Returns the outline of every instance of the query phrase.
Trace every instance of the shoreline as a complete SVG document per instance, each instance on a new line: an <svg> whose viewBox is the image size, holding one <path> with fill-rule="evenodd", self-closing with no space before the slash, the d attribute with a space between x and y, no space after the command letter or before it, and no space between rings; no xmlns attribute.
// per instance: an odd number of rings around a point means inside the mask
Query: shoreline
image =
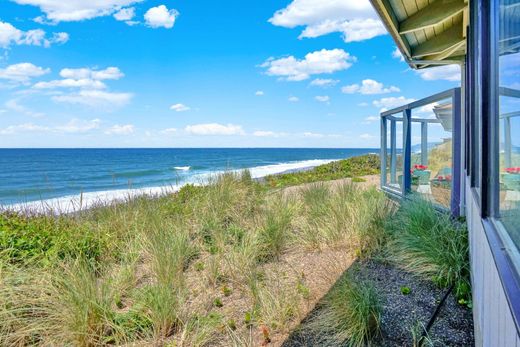
<svg viewBox="0 0 520 347"><path fill-rule="evenodd" d="M143 196L147 196L151 198L156 198L177 192L183 187L189 184L199 186L203 186L207 184L211 178L223 173L230 172L238 173L247 170L251 171L256 170L257 174L252 174L252 178L256 181L261 183L265 182L265 177L273 175L280 175L308 171L313 169L318 166L344 159L344 157L339 159L316 159L260 166L250 168L238 169L226 171L217 171L198 174L193 176L194 180L188 180L180 184L175 184L160 186L156 186L137 188L125 188L102 191L82 192L78 194L68 195L46 199L29 201L10 204L0 205L0 212L4 211L19 212L29 214L72 214L94 208L109 205L115 203L123 203L128 200ZM285 166L296 166L284 169L283 171L276 171L276 167L281 168ZM297 166L305 163L305 166ZM314 165L307 165L314 162Z"/></svg>

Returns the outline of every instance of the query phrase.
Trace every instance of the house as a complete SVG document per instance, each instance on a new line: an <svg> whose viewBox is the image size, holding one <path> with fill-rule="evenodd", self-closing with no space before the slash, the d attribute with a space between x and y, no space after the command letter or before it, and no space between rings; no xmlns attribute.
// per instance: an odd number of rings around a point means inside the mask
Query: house
<svg viewBox="0 0 520 347"><path fill-rule="evenodd" d="M520 323L520 139L520 0L370 0L411 69L431 69L432 75L460 65L461 87L439 93L382 113L381 128L382 190L401 198L415 191L436 204L441 208L450 209L454 216L466 216L469 231L474 323L476 346L520 346L519 328ZM413 146L421 150L412 151Z"/></svg>

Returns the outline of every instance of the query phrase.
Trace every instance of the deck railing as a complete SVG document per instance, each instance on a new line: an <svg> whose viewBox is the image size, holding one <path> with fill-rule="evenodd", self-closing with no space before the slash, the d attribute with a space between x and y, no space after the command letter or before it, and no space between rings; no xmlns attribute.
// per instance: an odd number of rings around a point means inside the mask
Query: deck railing
<svg viewBox="0 0 520 347"><path fill-rule="evenodd" d="M383 190L397 197L404 197L413 192L421 194L442 208L451 210L454 215L460 215L461 178L461 105L460 88L454 88L428 97L381 113L381 186Z"/></svg>

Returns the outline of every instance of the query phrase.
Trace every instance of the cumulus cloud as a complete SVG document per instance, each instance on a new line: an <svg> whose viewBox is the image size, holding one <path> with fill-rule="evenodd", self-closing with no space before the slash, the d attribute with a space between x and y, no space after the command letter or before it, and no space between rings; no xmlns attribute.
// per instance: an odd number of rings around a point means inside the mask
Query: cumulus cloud
<svg viewBox="0 0 520 347"><path fill-rule="evenodd" d="M3 135L10 135L15 134L21 132L44 132L50 130L48 127L32 124L34 123L24 123L22 124L16 125L12 125L5 128L0 129L0 134Z"/></svg>
<svg viewBox="0 0 520 347"><path fill-rule="evenodd" d="M416 100L411 98L406 98L403 96L399 96L401 97L389 97L376 100L373 101L373 105L379 108L381 108L381 112L383 112L389 109L401 106L412 102Z"/></svg>
<svg viewBox="0 0 520 347"><path fill-rule="evenodd" d="M299 100L299 98L295 96L292 96L288 98L288 101L293 102L298 102Z"/></svg>
<svg viewBox="0 0 520 347"><path fill-rule="evenodd" d="M200 135L204 136L211 135L226 135L224 136L233 135L243 135L245 134L242 128L242 126L238 125L229 124L225 125L216 123L206 123L204 124L200 124L190 125L186 126L185 131L190 134L195 135Z"/></svg>
<svg viewBox="0 0 520 347"><path fill-rule="evenodd" d="M330 97L328 96L315 96L315 100L319 101L320 102L328 102L330 101Z"/></svg>
<svg viewBox="0 0 520 347"><path fill-rule="evenodd" d="M324 88L331 87L339 83L339 80L329 79L324 79L318 78L311 81L310 85Z"/></svg>
<svg viewBox="0 0 520 347"><path fill-rule="evenodd" d="M64 32L58 32L48 36L44 30L40 29L36 29L24 31L18 29L9 23L0 21L0 47L7 48L12 45L28 45L48 47L55 43L60 44L66 43L69 39L69 35Z"/></svg>
<svg viewBox="0 0 520 347"><path fill-rule="evenodd" d="M20 103L21 101L21 97L19 98L11 99L7 101L6 100L5 107L10 110L18 113L21 114L35 118L39 118L45 115L44 114L44 113L34 111Z"/></svg>
<svg viewBox="0 0 520 347"><path fill-rule="evenodd" d="M171 134L177 133L178 130L175 128L166 128L161 131L162 134L170 135Z"/></svg>
<svg viewBox="0 0 520 347"><path fill-rule="evenodd" d="M27 83L33 78L42 76L50 72L50 68L43 68L30 63L24 62L26 63L20 63L7 66L6 68L0 69L0 79L4 79L12 82L19 83Z"/></svg>
<svg viewBox="0 0 520 347"><path fill-rule="evenodd" d="M354 84L342 87L342 92L346 94L351 94L358 93L367 95L376 94L384 94L394 92L399 92L400 90L399 88L394 86L384 87L383 83L381 83L371 79L366 79L361 82L361 85L357 84Z"/></svg>
<svg viewBox="0 0 520 347"><path fill-rule="evenodd" d="M107 86L102 82L98 80L94 80L86 78L87 79L80 79L76 80L74 79L70 79L54 80L46 82L39 82L34 85L33 88L38 89L44 89L67 88L80 88L99 89L103 89Z"/></svg>
<svg viewBox="0 0 520 347"><path fill-rule="evenodd" d="M64 78L76 79L77 80L81 79L104 80L117 80L125 76L118 67L109 67L102 70L93 69L89 68L65 68L60 71L60 76Z"/></svg>
<svg viewBox="0 0 520 347"><path fill-rule="evenodd" d="M45 15L36 19L40 22L44 22L49 21L55 23L65 21L79 21L86 20L102 16L107 16L119 11L123 8L142 1L143 0L97 0L93 1L79 0L11 0L22 5L30 5L39 7L40 9Z"/></svg>
<svg viewBox="0 0 520 347"><path fill-rule="evenodd" d="M461 73L459 65L446 65L424 69L418 70L417 71L421 78L428 81L435 80L459 81L461 80Z"/></svg>
<svg viewBox="0 0 520 347"><path fill-rule="evenodd" d="M168 29L173 27L177 18L179 14L178 10L172 9L168 10L168 8L164 5L158 5L160 6L150 8L145 14L144 18L147 25L152 28L158 28L163 27Z"/></svg>
<svg viewBox="0 0 520 347"><path fill-rule="evenodd" d="M122 125L118 125L117 124L104 131L105 135L128 135L134 133L135 129L135 126L131 124Z"/></svg>
<svg viewBox="0 0 520 347"><path fill-rule="evenodd" d="M177 103L170 106L170 109L173 110L177 112L183 112L191 110L191 108L190 107L185 105L181 103Z"/></svg>
<svg viewBox="0 0 520 347"><path fill-rule="evenodd" d="M321 74L329 74L347 69L352 66L352 63L356 61L356 57L353 56L341 49L334 49L330 50L322 49L322 50L309 53L302 59L298 59L293 56L275 59L276 58L270 58L260 66L267 69L266 73L271 76L277 76L284 80L293 81L301 81L307 79L312 75Z"/></svg>
<svg viewBox="0 0 520 347"><path fill-rule="evenodd" d="M61 126L57 126L55 129L62 132L69 133L84 133L99 128L101 120L96 118L97 119L88 120L74 119L70 120L67 124Z"/></svg>
<svg viewBox="0 0 520 347"><path fill-rule="evenodd" d="M392 50L392 57L396 59L399 59L400 61L404 61L404 57L398 47L397 46L393 52Z"/></svg>
<svg viewBox="0 0 520 347"><path fill-rule="evenodd" d="M255 92L255 95L258 96L263 96L264 95L264 91L260 90L259 90Z"/></svg>
<svg viewBox="0 0 520 347"><path fill-rule="evenodd" d="M282 133L278 133L271 131L254 131L253 134L253 136L258 137L279 137L285 135Z"/></svg>
<svg viewBox="0 0 520 347"><path fill-rule="evenodd" d="M289 28L294 28L300 26L306 27L298 38L312 38L336 32L342 33L344 42L363 41L377 36L386 34L386 30L376 14L368 0L330 0L326 1L318 0L294 0L285 8L277 11L268 21L274 25Z"/></svg>
<svg viewBox="0 0 520 347"><path fill-rule="evenodd" d="M74 104L80 104L93 107L120 107L129 103L133 95L130 93L124 93L110 92L99 90L81 90L77 92L65 95L56 95L52 97L53 101Z"/></svg>
<svg viewBox="0 0 520 347"><path fill-rule="evenodd" d="M114 18L119 21L123 21L127 22L132 20L135 16L135 8L133 7L129 7L127 8L123 8L118 11L115 13L113 15Z"/></svg>

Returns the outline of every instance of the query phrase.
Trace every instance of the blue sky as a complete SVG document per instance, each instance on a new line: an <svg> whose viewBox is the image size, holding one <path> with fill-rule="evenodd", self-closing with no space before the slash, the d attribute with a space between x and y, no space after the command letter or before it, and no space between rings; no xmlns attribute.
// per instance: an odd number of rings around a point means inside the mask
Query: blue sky
<svg viewBox="0 0 520 347"><path fill-rule="evenodd" d="M421 72L412 71L400 57L393 42L366 0L333 0L255 1L200 1L109 0L97 1L69 0L0 0L0 147L377 147L379 142L378 114L381 110L458 85L458 67L449 66Z"/></svg>

